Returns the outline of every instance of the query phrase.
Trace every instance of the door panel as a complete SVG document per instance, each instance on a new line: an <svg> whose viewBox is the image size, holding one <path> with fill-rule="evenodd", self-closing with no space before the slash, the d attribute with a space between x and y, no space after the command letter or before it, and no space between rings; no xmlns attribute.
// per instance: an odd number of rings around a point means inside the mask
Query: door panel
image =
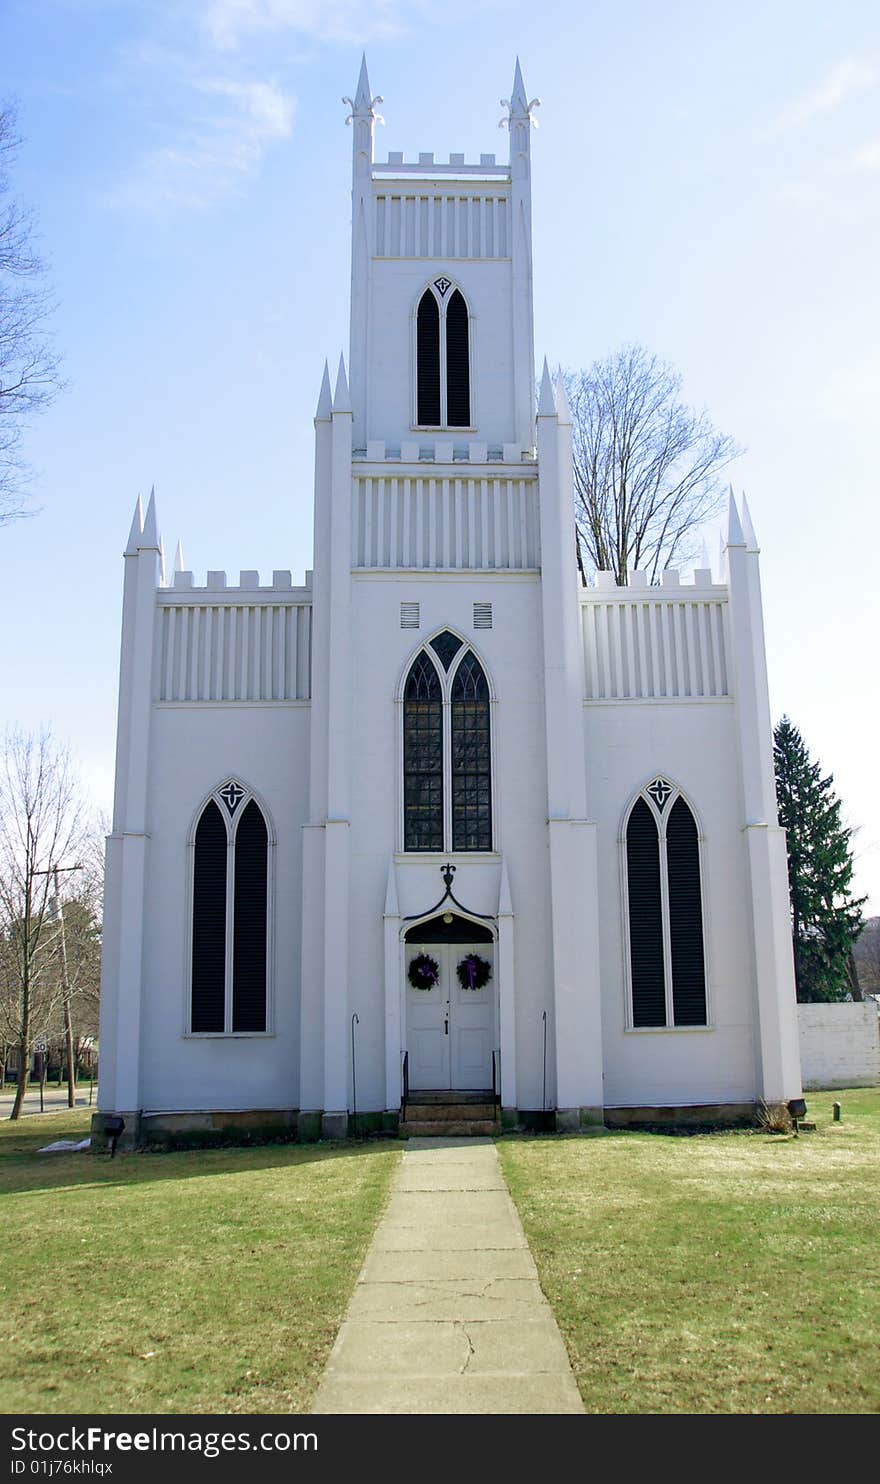
<svg viewBox="0 0 880 1484"><path fill-rule="evenodd" d="M492 1087L492 1054L495 1043L495 1005L494 944L476 943L405 943L404 972L406 979L407 1042L410 1089L415 1090L486 1090ZM459 984L456 967L472 951L492 964L493 973L484 987L472 990ZM408 970L412 959L423 953L436 960L440 971L437 985L429 990L416 989L409 983Z"/></svg>
<svg viewBox="0 0 880 1484"><path fill-rule="evenodd" d="M459 1090L484 1090L492 1087L492 1053L494 1046L494 1008L495 1004L494 945L486 943L448 945L449 958L448 967L450 1002L451 1067L452 1085ZM473 990L460 984L457 972L457 965L472 952L492 964L492 975L482 988Z"/></svg>
<svg viewBox="0 0 880 1484"><path fill-rule="evenodd" d="M450 1040L446 1026L448 1010L444 953L445 945L406 943L405 948L404 969L406 989L409 1082L411 1089L444 1090L450 1088ZM409 965L414 958L423 953L436 960L440 970L438 982L431 990L416 989L410 984L408 976Z"/></svg>

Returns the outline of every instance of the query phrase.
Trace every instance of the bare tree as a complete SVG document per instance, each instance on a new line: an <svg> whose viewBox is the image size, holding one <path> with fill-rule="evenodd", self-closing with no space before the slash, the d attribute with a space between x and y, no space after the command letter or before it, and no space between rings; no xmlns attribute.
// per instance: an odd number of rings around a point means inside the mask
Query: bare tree
<svg viewBox="0 0 880 1484"><path fill-rule="evenodd" d="M664 567L693 555L697 528L719 508L723 495L720 473L742 451L731 438L715 429L705 411L697 412L680 401L681 379L674 369L639 345L627 345L585 370L565 377L573 422L575 500L579 555L585 567L613 571L621 584L632 570L646 570L653 584Z"/></svg>
<svg viewBox="0 0 880 1484"><path fill-rule="evenodd" d="M18 1069L16 1094L10 1118L19 1118L35 1035L48 1031L66 995L57 967L57 930L50 911L56 869L71 863L81 839L84 815L79 788L68 754L47 729L36 736L15 729L6 733L0 764L0 929L8 987L0 1003L11 1020L7 1027L16 1050Z"/></svg>
<svg viewBox="0 0 880 1484"><path fill-rule="evenodd" d="M60 388L58 361L44 329L52 306L45 285L45 265L35 248L35 226L32 214L10 195L9 169L20 146L15 109L8 105L0 105L0 525L25 513L25 488L29 474L19 452L22 433L29 418L45 409Z"/></svg>

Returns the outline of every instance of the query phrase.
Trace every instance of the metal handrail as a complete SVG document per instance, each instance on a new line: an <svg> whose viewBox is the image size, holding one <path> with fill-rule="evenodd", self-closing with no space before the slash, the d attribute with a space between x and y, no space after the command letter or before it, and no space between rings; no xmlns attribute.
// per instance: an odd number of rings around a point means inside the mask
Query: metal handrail
<svg viewBox="0 0 880 1484"><path fill-rule="evenodd" d="M408 1057L408 1049L402 1053L402 1082L403 1088L401 1106L401 1112L405 1113L406 1108L409 1096L409 1080Z"/></svg>
<svg viewBox="0 0 880 1484"><path fill-rule="evenodd" d="M500 1073L500 1048L492 1050L492 1086L493 1100L496 1104L500 1104L501 1100ZM499 1067L496 1075L496 1065Z"/></svg>
<svg viewBox="0 0 880 1484"><path fill-rule="evenodd" d="M547 1040L547 1013L545 1009L542 1013L543 1041L542 1063L543 1069L542 1094L542 1112L546 1112L546 1062Z"/></svg>
<svg viewBox="0 0 880 1484"><path fill-rule="evenodd" d="M351 1018L351 1047L352 1069L352 1112L353 1134L357 1137L357 1110L356 1085L355 1030L355 1026L359 1024L359 1016L354 1012Z"/></svg>

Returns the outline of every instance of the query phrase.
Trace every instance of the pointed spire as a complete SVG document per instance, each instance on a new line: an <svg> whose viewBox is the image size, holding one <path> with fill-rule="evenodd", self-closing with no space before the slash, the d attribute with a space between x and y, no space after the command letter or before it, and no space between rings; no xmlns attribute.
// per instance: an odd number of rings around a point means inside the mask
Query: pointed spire
<svg viewBox="0 0 880 1484"><path fill-rule="evenodd" d="M181 541L179 539L176 548L174 563L174 572L181 572L185 570L184 563L184 559Z"/></svg>
<svg viewBox="0 0 880 1484"><path fill-rule="evenodd" d="M522 75L519 57L517 56L516 60L513 87L510 101L511 113L528 113L528 103Z"/></svg>
<svg viewBox="0 0 880 1484"><path fill-rule="evenodd" d="M712 566L707 543L704 537L701 542L700 551L700 565L702 569L712 571Z"/></svg>
<svg viewBox="0 0 880 1484"><path fill-rule="evenodd" d="M744 536L747 549L751 552L756 553L760 550L754 529L745 493L743 491L742 498L742 515Z"/></svg>
<svg viewBox="0 0 880 1484"><path fill-rule="evenodd" d="M571 425L572 419L568 402L563 371L560 364L557 371L556 386L556 405L558 418L561 424Z"/></svg>
<svg viewBox="0 0 880 1484"><path fill-rule="evenodd" d="M500 99L502 106L508 110L508 114L499 121L499 127L511 127L514 121L521 125L526 124L528 133L531 124L537 125L533 110L540 106L540 99L536 98L528 100L524 85L520 63L517 56L511 97Z"/></svg>
<svg viewBox="0 0 880 1484"><path fill-rule="evenodd" d="M343 355L340 355L335 392L332 407L333 413L351 413L351 405Z"/></svg>
<svg viewBox="0 0 880 1484"><path fill-rule="evenodd" d="M726 543L726 547L745 547L745 541L731 484L729 491L728 529Z"/></svg>
<svg viewBox="0 0 880 1484"><path fill-rule="evenodd" d="M157 523L155 497L155 490L152 486L141 535L138 542L138 548L153 548L158 549L159 545L157 530Z"/></svg>
<svg viewBox="0 0 880 1484"><path fill-rule="evenodd" d="M314 421L330 420L332 408L332 398L328 364L325 359L322 382Z"/></svg>
<svg viewBox="0 0 880 1484"><path fill-rule="evenodd" d="M132 555L136 554L142 536L144 525L144 515L141 497L138 495L127 543L124 555Z"/></svg>
<svg viewBox="0 0 880 1484"><path fill-rule="evenodd" d="M545 355L539 395L538 416L556 416L556 404L554 396L552 381L546 356Z"/></svg>
<svg viewBox="0 0 880 1484"><path fill-rule="evenodd" d="M726 545L723 530L719 528L718 537L718 581L722 582L726 581L728 564L726 554Z"/></svg>
<svg viewBox="0 0 880 1484"><path fill-rule="evenodd" d="M365 53L362 58L357 88L354 101L354 111L359 112L369 112L372 100Z"/></svg>

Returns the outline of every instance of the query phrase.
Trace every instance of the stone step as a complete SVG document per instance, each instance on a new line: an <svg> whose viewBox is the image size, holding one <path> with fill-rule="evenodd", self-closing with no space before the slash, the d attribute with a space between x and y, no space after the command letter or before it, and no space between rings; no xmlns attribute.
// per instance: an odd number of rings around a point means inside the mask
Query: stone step
<svg viewBox="0 0 880 1484"><path fill-rule="evenodd" d="M495 1095L490 1088L464 1091L450 1090L430 1090L410 1088L408 1101L413 1105L469 1105L491 1103Z"/></svg>
<svg viewBox="0 0 880 1484"><path fill-rule="evenodd" d="M488 1101L483 1103L467 1103L469 1104L411 1102L407 1104L404 1117L406 1122L411 1122L471 1119L483 1120L496 1118L496 1111L494 1103Z"/></svg>
<svg viewBox="0 0 880 1484"><path fill-rule="evenodd" d="M493 1118L460 1118L453 1120L421 1120L402 1123L399 1128L399 1136L405 1138L428 1137L469 1137L490 1136L500 1132L500 1122Z"/></svg>

